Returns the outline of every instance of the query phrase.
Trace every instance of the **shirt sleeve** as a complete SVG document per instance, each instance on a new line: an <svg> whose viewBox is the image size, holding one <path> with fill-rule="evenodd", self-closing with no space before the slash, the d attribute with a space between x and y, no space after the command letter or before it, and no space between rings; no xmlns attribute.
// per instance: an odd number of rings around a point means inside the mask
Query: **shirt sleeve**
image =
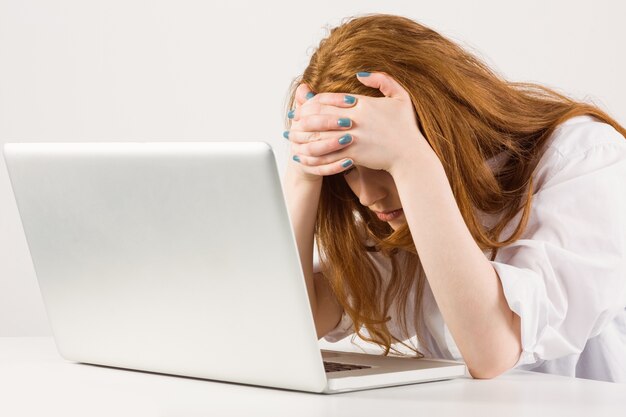
<svg viewBox="0 0 626 417"><path fill-rule="evenodd" d="M553 169L535 194L528 224L521 239L500 250L492 264L500 278L509 307L521 318L522 353L516 366L531 364L579 353L583 350L587 341L600 333L606 325L626 306L626 141L618 136L618 140L597 144L581 153L565 156L557 152ZM511 222L517 225L519 216Z"/></svg>

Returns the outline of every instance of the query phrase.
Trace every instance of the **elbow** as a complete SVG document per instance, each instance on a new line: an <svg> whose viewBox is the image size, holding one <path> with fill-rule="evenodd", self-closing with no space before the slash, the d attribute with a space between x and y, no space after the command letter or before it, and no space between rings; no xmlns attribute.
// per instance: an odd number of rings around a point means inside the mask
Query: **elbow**
<svg viewBox="0 0 626 417"><path fill-rule="evenodd" d="M512 355L503 355L499 357L495 357L493 356L487 360L468 362L466 363L471 377L475 379L491 379L496 377L513 368L519 359L521 353L521 349Z"/></svg>
<svg viewBox="0 0 626 417"><path fill-rule="evenodd" d="M488 344L480 346L475 346L473 350L466 359L466 365L471 376L476 379L492 379L513 368L520 359L522 352L521 333L519 321L519 316L513 314L512 327L513 331L508 333L503 337L491 339Z"/></svg>
<svg viewBox="0 0 626 417"><path fill-rule="evenodd" d="M510 369L510 367L502 367L492 366L484 367L486 366L480 367L472 367L468 366L469 372L472 378L477 379L491 379L496 377L500 375L506 371Z"/></svg>

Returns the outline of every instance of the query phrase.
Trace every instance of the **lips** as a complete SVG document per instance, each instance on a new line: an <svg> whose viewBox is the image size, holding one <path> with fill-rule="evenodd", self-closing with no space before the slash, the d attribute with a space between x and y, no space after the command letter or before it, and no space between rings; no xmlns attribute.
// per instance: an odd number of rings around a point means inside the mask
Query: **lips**
<svg viewBox="0 0 626 417"><path fill-rule="evenodd" d="M375 213L380 220L385 222L389 222L394 220L401 216L403 214L403 210L402 208L394 210L385 212L379 212L375 211Z"/></svg>

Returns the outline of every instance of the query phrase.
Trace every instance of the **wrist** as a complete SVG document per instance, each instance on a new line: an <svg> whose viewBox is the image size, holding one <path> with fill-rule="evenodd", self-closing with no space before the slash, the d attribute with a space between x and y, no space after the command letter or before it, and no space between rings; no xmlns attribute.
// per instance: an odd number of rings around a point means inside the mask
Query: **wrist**
<svg viewBox="0 0 626 417"><path fill-rule="evenodd" d="M304 172L296 166L289 166L286 171L283 183L283 188L290 212L294 215L298 212L312 205L313 201L317 205L323 182L323 177L319 176L315 176Z"/></svg>
<svg viewBox="0 0 626 417"><path fill-rule="evenodd" d="M394 159L388 171L394 179L396 183L400 180L408 175L413 176L416 172L431 173L435 170L439 169L444 170L441 162L426 140L422 138L418 138L409 142Z"/></svg>
<svg viewBox="0 0 626 417"><path fill-rule="evenodd" d="M289 162L286 169L285 176L285 180L292 183L296 183L315 184L313 185L321 184L323 180L322 176L310 174L304 171L297 163Z"/></svg>

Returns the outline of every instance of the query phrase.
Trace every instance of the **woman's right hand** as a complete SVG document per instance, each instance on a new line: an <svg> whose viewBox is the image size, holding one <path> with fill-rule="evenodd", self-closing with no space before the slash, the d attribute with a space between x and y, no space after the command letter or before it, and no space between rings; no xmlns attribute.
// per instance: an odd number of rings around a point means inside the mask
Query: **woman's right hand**
<svg viewBox="0 0 626 417"><path fill-rule="evenodd" d="M310 166L299 163L300 146L315 141L317 143L308 148L324 156L330 152L341 151L353 143L352 137L349 142L345 143L339 141L342 137L350 136L341 131L350 130L352 126L341 126L335 121L328 131L322 132L313 132L305 131L297 120L292 120L290 131L284 132L290 142L290 160L287 167L287 175L310 182L321 182L323 176L336 174L345 171L353 164L349 157L326 165ZM300 117L309 113L325 113L324 109L331 106L318 103L314 98L314 94L306 84L302 83L297 87L295 95L295 108L291 110L293 115L297 110ZM351 103L336 103L336 107L353 107L357 102Z"/></svg>

